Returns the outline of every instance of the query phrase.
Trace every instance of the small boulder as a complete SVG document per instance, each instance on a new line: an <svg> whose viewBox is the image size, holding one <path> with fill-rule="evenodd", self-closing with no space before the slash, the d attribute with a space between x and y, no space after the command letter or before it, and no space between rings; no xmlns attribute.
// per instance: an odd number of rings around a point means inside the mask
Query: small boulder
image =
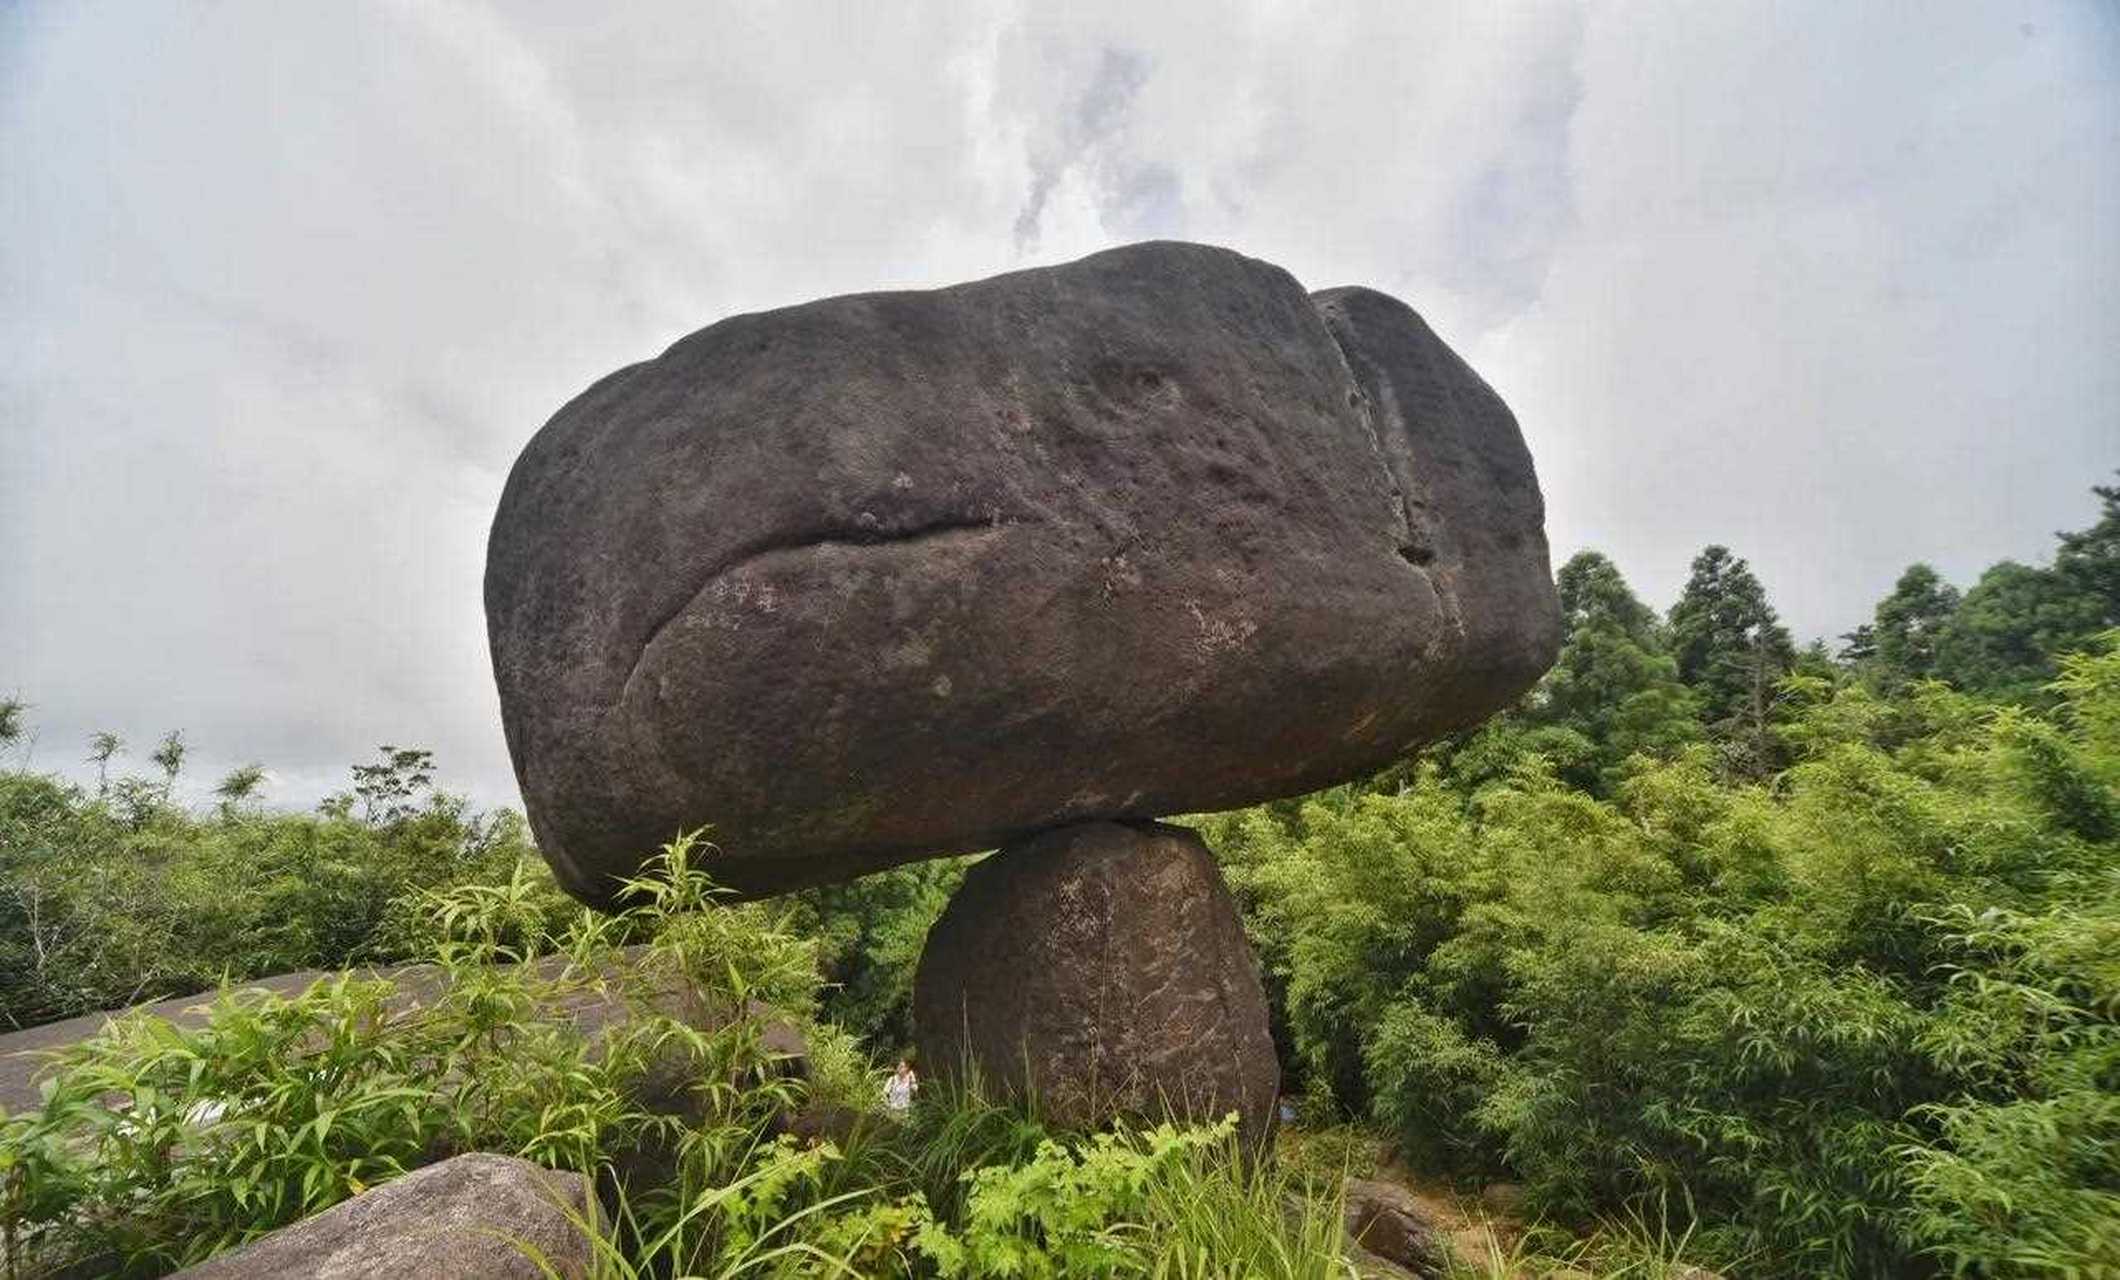
<svg viewBox="0 0 2120 1280"><path fill-rule="evenodd" d="M914 1020L922 1063L938 1079L974 1070L984 1084L1010 1096L1031 1095L1042 1118L1068 1128L1093 1128L1118 1115L1156 1119L1167 1113L1208 1121L1235 1112L1250 1139L1269 1134L1280 1079L1262 986L1232 898L1211 853L1193 831L1161 824L1098 822L1058 828L1023 841L973 866L928 936L915 981Z"/></svg>
<svg viewBox="0 0 2120 1280"><path fill-rule="evenodd" d="M1349 1241L1363 1250L1422 1277L1441 1277L1449 1272L1451 1251L1439 1226L1408 1190L1387 1182L1349 1178L1343 1188L1345 1227Z"/></svg>
<svg viewBox="0 0 2120 1280"><path fill-rule="evenodd" d="M588 1187L580 1175L555 1172L516 1158L475 1152L428 1166L177 1274L184 1280L369 1280L382 1277L445 1276L455 1280L541 1280L549 1274L576 1280L589 1274L593 1245L579 1225L588 1215Z"/></svg>

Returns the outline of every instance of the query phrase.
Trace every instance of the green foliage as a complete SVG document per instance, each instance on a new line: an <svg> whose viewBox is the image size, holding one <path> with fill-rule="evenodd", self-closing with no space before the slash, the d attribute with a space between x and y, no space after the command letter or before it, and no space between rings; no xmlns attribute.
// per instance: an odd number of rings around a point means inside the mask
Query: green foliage
<svg viewBox="0 0 2120 1280"><path fill-rule="evenodd" d="M1199 1280L1341 1280L1348 1275L1337 1194L1311 1195L1290 1176L1240 1160L1232 1127L1180 1129L1168 1125L1067 1138L1048 1137L1010 1161L968 1165L957 1173L959 1211L940 1216L917 1187L888 1172L888 1164L826 1142L804 1146L785 1136L753 1148L736 1177L697 1191L663 1228L627 1238L638 1220L625 1194L613 1218L588 1217L596 1255L592 1280L635 1280L648 1275L808 1277L1131 1277ZM917 1131L901 1130L893 1146L909 1155ZM711 1234L712 1249L693 1247Z"/></svg>
<svg viewBox="0 0 2120 1280"><path fill-rule="evenodd" d="M911 1004L913 977L927 933L961 880L970 858L922 862L791 895L791 928L819 941L827 988L822 999L827 1017L853 1031L880 1053L893 1053L912 1043Z"/></svg>
<svg viewBox="0 0 2120 1280"><path fill-rule="evenodd" d="M237 805L256 796L266 779L266 771L261 764L249 763L231 770L215 788L215 793L227 805Z"/></svg>
<svg viewBox="0 0 2120 1280"><path fill-rule="evenodd" d="M519 814L472 812L461 799L410 785L424 774L399 771L372 807L373 821L346 812L311 815L264 811L255 802L264 772L255 765L235 769L218 789L220 804L196 814L169 802L164 779L101 779L93 792L38 773L0 770L0 1026L19 1026L211 988L222 980L399 959L425 950L416 915L401 904L426 888L505 879L520 865L539 882L548 917L573 910L542 868ZM104 765L123 748L115 735L98 735L89 759ZM182 766L182 737L172 734L156 756L165 768Z"/></svg>
<svg viewBox="0 0 2120 1280"><path fill-rule="evenodd" d="M2087 591L2068 576L2048 568L2032 568L2006 560L1989 568L1965 597L1938 639L1935 674L1957 687L2021 701L2036 701L2041 689L2056 674L2055 655L2081 647L2103 626L2112 625L2112 604Z"/></svg>
<svg viewBox="0 0 2120 1280"><path fill-rule="evenodd" d="M165 794L181 771L188 749L180 731L171 730L161 741L149 758L163 774Z"/></svg>
<svg viewBox="0 0 2120 1280"><path fill-rule="evenodd" d="M1769 726L1774 686L1794 665L1794 646L1748 564L1721 546L1707 546L1693 562L1690 577L1669 616L1671 642L1679 676L1700 700L1703 715L1731 757L1732 770L1742 776L1764 776L1776 763Z"/></svg>
<svg viewBox="0 0 2120 1280"><path fill-rule="evenodd" d="M1301 1196L1288 1176L1263 1167L1246 1168L1231 1121L1206 1129L1156 1128L1096 1134L1070 1143L1048 1140L1025 1162L988 1165L968 1172L963 1220L955 1228L930 1221L917 1237L917 1247L943 1277L1164 1277L1206 1280L1323 1280L1345 1276L1337 1199Z"/></svg>
<svg viewBox="0 0 2120 1280"><path fill-rule="evenodd" d="M1873 629L1875 651L1870 663L1878 678L1892 686L1930 677L1935 671L1939 639L1960 604L1959 593L1926 564L1913 564L1901 575L1891 594L1878 604Z"/></svg>
<svg viewBox="0 0 2120 1280"><path fill-rule="evenodd" d="M393 981L332 977L293 997L225 990L212 1002L204 1025L190 1029L136 1014L58 1055L41 1112L8 1120L0 1138L17 1205L10 1229L43 1236L45 1248L114 1255L143 1275L201 1259L447 1153L490 1149L600 1175L629 1154L668 1140L673 1118L643 1108L655 1080L688 1080L690 1122L677 1143L686 1178L716 1185L744 1169L768 1120L791 1105L797 1085L777 1078L755 1008L802 1011L814 990L814 952L753 908L711 907L719 893L693 861L695 843L682 839L627 889L628 910L616 922L579 912L565 934L515 942L538 914L528 878L430 895L437 944L432 967ZM745 1230L745 1219L719 1216L694 1250L717 1251ZM614 1002L629 1013L596 1030L567 1010ZM645 946L621 951L613 939L630 934L652 938ZM545 963L522 963L534 952L553 952Z"/></svg>
<svg viewBox="0 0 2120 1280"><path fill-rule="evenodd" d="M868 1118L840 1143L804 1143L774 1130L799 1106L874 1100L872 1073L848 1036L804 1021L818 988L816 948L763 906L730 906L703 869L711 848L686 837L626 886L617 918L577 910L555 931L532 874L423 894L431 964L390 979L331 977L292 997L224 990L193 1029L134 1014L57 1056L40 1112L0 1119L0 1216L11 1268L102 1257L126 1275L152 1275L205 1258L435 1159L467 1150L495 1150L591 1175L605 1194L582 1225L593 1237L596 1276L1340 1276L1338 1204L1238 1158L1231 1125L1054 1138L1031 1115L966 1096L924 1098L909 1124ZM810 1047L808 1084L778 1073L766 1025L793 1017ZM582 1018L574 1011L616 1004L627 1016Z"/></svg>
<svg viewBox="0 0 2120 1280"><path fill-rule="evenodd" d="M416 798L431 788L433 773L432 753L422 749L397 747L386 744L378 748L381 761L353 767L354 785L351 798L361 804L363 820L372 823L391 823L407 819L417 812ZM341 796L326 801L326 807L346 811L351 804Z"/></svg>
<svg viewBox="0 0 2120 1280"><path fill-rule="evenodd" d="M1595 794L1608 794L1624 774L1626 763L1637 754L1665 757L1702 738L1696 699L1680 680L1677 662L1667 653L1654 613L1634 596L1615 566L1598 552L1583 552L1572 558L1556 575L1566 635L1560 655L1520 718L1526 726L1576 735L1572 740L1551 732L1536 740L1563 779Z"/></svg>
<svg viewBox="0 0 2120 1280"><path fill-rule="evenodd" d="M1855 1276L1919 1271L1927 1259L1990 1275L2109 1274L2114 1261L2120 990L2113 903L2120 900L2120 633L2065 661L2046 713L1986 703L1929 682L1886 697L1858 682L1793 676L1777 688L1776 746L1792 763L1768 785L1730 785L1700 750L1636 760L1607 800L1568 787L1517 733L1467 787L1463 751L1383 788L1344 788L1304 803L1205 818L1260 952L1297 1087L1384 1126L1425 1165L1523 1180L1543 1210L1585 1227L1665 1205L1690 1205L1686 1246L1758 1275Z"/></svg>
<svg viewBox="0 0 2120 1280"><path fill-rule="evenodd" d="M123 751L125 745L121 735L107 731L100 731L91 736L89 755L85 759L97 766L98 776L97 794L102 795L107 789L109 763Z"/></svg>
<svg viewBox="0 0 2120 1280"><path fill-rule="evenodd" d="M2101 500L2101 516L2089 529L2057 534L2059 542L2053 568L2085 596L2103 605L2102 626L2120 625L2120 486L2094 486L2092 493ZM2077 645L2069 644L2064 648L2075 649Z"/></svg>
<svg viewBox="0 0 2120 1280"><path fill-rule="evenodd" d="M2120 1275L2120 870L2108 869L2101 882L2087 886L2082 910L2050 907L2032 914L1956 906L1938 914L1936 924L1950 930L1967 960L1951 967L1950 1003L1963 1027L1981 1034L1947 1046L1997 1077L1999 1086L1929 1105L1921 1117L1932 1136L1895 1152L1905 1162L1911 1204L1908 1231L1960 1271L1981 1270L1996 1274Z"/></svg>

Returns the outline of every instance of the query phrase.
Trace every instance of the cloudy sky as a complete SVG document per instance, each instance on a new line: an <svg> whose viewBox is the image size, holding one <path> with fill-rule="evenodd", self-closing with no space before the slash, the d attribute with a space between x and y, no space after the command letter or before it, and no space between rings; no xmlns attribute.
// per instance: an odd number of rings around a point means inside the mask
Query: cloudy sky
<svg viewBox="0 0 2120 1280"><path fill-rule="evenodd" d="M36 766L78 772L87 734L109 727L145 750L165 728L186 729L200 781L243 759L274 767L274 799L306 803L381 741L433 747L446 780L487 803L513 802L479 604L485 530L519 446L572 392L717 317L846 291L936 285L1154 236L1214 241L1284 264L1313 288L1364 282L1410 300L1515 407L1540 467L1556 555L1604 548L1654 604L1668 605L1700 545L1721 540L1752 560L1798 635L1835 634L1862 620L1905 563L1926 558L1963 585L1998 557L2043 558L2053 530L2089 522L2088 487L2120 463L2120 8L2104 3L1440 4L576 4L569 0L310 3L0 3L0 688L34 702Z"/></svg>

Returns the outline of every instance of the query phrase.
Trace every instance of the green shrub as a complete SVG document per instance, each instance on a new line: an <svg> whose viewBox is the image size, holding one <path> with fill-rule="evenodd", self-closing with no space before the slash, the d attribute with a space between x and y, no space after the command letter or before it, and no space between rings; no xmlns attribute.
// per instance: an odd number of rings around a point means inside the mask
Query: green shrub
<svg viewBox="0 0 2120 1280"><path fill-rule="evenodd" d="M1289 1178L1238 1160L1230 1125L1055 1139L1026 1112L932 1090L906 1124L875 1117L840 1143L804 1144L774 1131L805 1100L874 1103L867 1060L846 1032L805 1024L812 1052L809 1084L781 1075L764 1041L767 1018L805 1019L819 988L816 948L763 906L728 906L700 861L710 848L686 837L625 888L625 913L607 918L580 911L553 933L540 878L524 872L425 895L431 966L389 981L338 975L294 996L223 990L196 1028L134 1014L57 1056L42 1111L0 1119L0 1215L10 1267L103 1258L125 1275L155 1275L239 1244L434 1159L469 1150L496 1150L590 1175L605 1194L589 1217L599 1276L960 1276L1008 1274L1204 1277L1337 1275L1338 1210ZM629 1013L592 1035L565 1010L615 998ZM674 1080L689 1082L683 1115L647 1110L647 1089Z"/></svg>
<svg viewBox="0 0 2120 1280"><path fill-rule="evenodd" d="M44 1237L44 1248L114 1254L142 1274L191 1262L306 1215L424 1162L464 1150L496 1150L596 1175L666 1132L674 1121L640 1109L641 1085L651 1076L691 1080L697 1118L683 1134L688 1168L707 1181L740 1164L769 1118L789 1107L794 1084L776 1078L753 1002L802 1014L814 988L814 954L806 942L776 931L757 908L710 907L719 892L692 861L693 841L679 840L628 891L631 908L615 922L581 912L564 938L524 933L541 909L530 877L432 894L429 907L439 942L417 1000L399 999L396 983L337 976L293 997L224 990L195 1029L136 1014L58 1055L42 1112L8 1119L0 1134L16 1234ZM622 1000L630 1015L593 1039L564 1010L598 998ZM681 1020L668 1013L670 992L682 990L702 1015ZM621 951L614 941L630 931L652 936L645 948ZM563 963L536 966L520 960L557 949Z"/></svg>
<svg viewBox="0 0 2120 1280"><path fill-rule="evenodd" d="M42 775L0 770L0 1027L26 1026L72 1015L209 990L223 980L402 959L426 953L420 914L405 905L423 890L505 879L520 864L542 885L541 904L548 929L573 914L574 908L550 881L517 813L475 814L460 800L396 778L397 800L356 818L350 801L315 814L275 813L231 801L199 814L170 803L166 786L128 777L92 791Z"/></svg>
<svg viewBox="0 0 2120 1280"><path fill-rule="evenodd" d="M1522 736L1511 760L1507 726L1485 730L1470 776L1432 763L1380 785L1200 820L1223 859L1263 962L1296 1089L1379 1124L1429 1167L1524 1181L1539 1208L1586 1230L1684 1205L1687 1249L1769 1276L1903 1274L1938 1266L1998 1276L2115 1275L2118 955L2113 903L2120 900L2120 635L2064 660L2046 712L1985 703L1930 682L1883 695L1859 682L1792 676L1777 695L1787 770L1759 785L1731 785L1698 749L1632 762L1606 801L1563 784Z"/></svg>

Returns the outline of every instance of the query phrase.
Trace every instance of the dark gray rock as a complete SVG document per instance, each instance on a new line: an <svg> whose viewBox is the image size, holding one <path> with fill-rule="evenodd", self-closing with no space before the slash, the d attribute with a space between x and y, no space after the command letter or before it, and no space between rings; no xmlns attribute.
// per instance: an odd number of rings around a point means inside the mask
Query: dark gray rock
<svg viewBox="0 0 2120 1280"><path fill-rule="evenodd" d="M1212 855L1194 832L1166 825L1096 822L1053 829L977 863L928 935L914 985L914 1021L924 1074L944 1081L974 1070L982 1084L1004 1095L1032 1094L1041 1118L1063 1127L1092 1128L1119 1114L1154 1119L1168 1113L1209 1121L1235 1111L1253 1140L1270 1132L1279 1076L1263 992L1237 912Z"/></svg>
<svg viewBox="0 0 2120 1280"><path fill-rule="evenodd" d="M578 1225L588 1214L588 1188L581 1175L557 1173L509 1156L467 1154L421 1169L178 1274L184 1280L360 1280L428 1276L467 1280L537 1280L547 1274L526 1250L533 1250L559 1277L583 1277L589 1273L592 1244Z"/></svg>
<svg viewBox="0 0 2120 1280"><path fill-rule="evenodd" d="M1311 295L1358 383L1403 517L1404 555L1425 569L1447 623L1449 659L1422 667L1417 676L1437 686L1427 697L1463 707L1502 708L1550 666L1558 649L1558 614L1543 527L1543 502L1520 430L1501 398L1403 302L1367 288L1338 288Z"/></svg>
<svg viewBox="0 0 2120 1280"><path fill-rule="evenodd" d="M1348 1240L1360 1250L1422 1277L1442 1277L1450 1272L1451 1252L1447 1239L1430 1214L1406 1188L1382 1181L1348 1178L1343 1187L1345 1227Z"/></svg>
<svg viewBox="0 0 2120 1280"><path fill-rule="evenodd" d="M526 448L508 480L489 543L485 601L505 728L537 841L569 889L594 902L680 829L713 824L719 880L752 895L832 881L925 856L988 848L1059 823L1221 809L1311 790L1377 769L1417 745L1482 719L1534 682L1556 651L1557 622L1536 480L1515 423L1496 395L1405 306L1363 289L1309 295L1282 269L1220 249L1165 241L933 291L849 296L725 320L601 381L563 408Z"/></svg>

